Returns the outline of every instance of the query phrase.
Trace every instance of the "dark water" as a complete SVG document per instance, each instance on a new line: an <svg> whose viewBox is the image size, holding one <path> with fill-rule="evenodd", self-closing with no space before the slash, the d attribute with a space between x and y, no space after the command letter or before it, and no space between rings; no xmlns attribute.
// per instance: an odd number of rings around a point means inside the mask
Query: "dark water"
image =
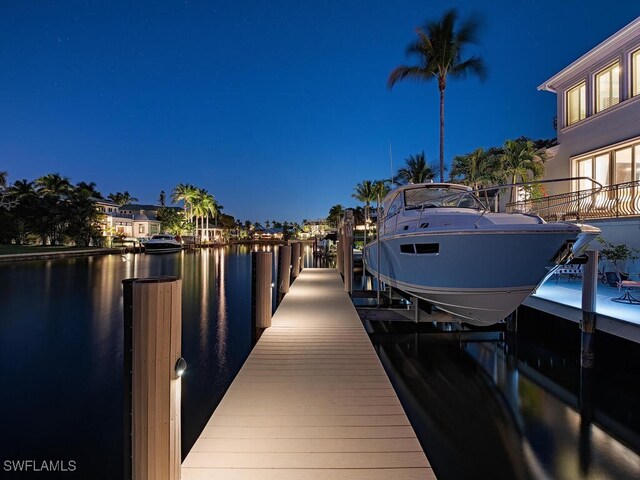
<svg viewBox="0 0 640 480"><path fill-rule="evenodd" d="M123 467L122 390L122 278L178 274L183 280L183 355L189 363L182 390L183 455L187 453L250 351L250 259L248 247L229 247L200 252L152 256L108 256L0 265L0 478L32 478L27 474L10 475L1 468L6 460L74 460L77 471L57 478L119 479ZM640 354L639 347L602 334L596 338L596 368L590 374L580 369L578 327L525 309L521 315L517 337L491 331L453 332L427 325L368 323L373 341L439 479L495 478L530 479L640 479ZM307 249L304 265L312 265Z"/></svg>
<svg viewBox="0 0 640 480"><path fill-rule="evenodd" d="M577 326L524 309L520 315L518 335L488 331L452 332L436 326L375 322L368 323L374 344L439 479L501 478L510 479L640 479L640 350L637 346L603 334L597 337L595 371L582 370L579 363L580 343Z"/></svg>
<svg viewBox="0 0 640 480"><path fill-rule="evenodd" d="M6 460L59 460L76 462L74 478L111 479L121 478L123 469L122 304L121 282L124 278L176 275L183 279L183 327L182 354L189 364L182 386L182 455L188 452L250 351L250 287L251 261L249 246L239 246L163 255L116 255L4 264L0 264L0 476L12 477L2 469ZM24 473L14 478L29 478ZM307 250L306 263L311 262Z"/></svg>

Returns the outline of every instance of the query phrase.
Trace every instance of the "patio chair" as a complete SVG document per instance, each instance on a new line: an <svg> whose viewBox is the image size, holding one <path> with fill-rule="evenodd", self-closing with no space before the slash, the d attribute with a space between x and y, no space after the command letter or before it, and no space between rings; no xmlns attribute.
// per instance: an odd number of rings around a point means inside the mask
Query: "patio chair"
<svg viewBox="0 0 640 480"><path fill-rule="evenodd" d="M640 304L640 299L634 297L631 293L631 288L640 288L640 281L624 280L620 280L617 285L619 292L624 288L625 290L623 295L619 297L612 299L612 301L619 303Z"/></svg>

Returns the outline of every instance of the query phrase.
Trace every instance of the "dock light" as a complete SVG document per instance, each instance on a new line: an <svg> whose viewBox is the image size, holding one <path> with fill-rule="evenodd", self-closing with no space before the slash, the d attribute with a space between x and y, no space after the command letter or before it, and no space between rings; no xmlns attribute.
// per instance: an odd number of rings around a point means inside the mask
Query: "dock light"
<svg viewBox="0 0 640 480"><path fill-rule="evenodd" d="M174 369L175 371L176 377L179 378L184 374L187 368L187 364L186 360L182 357L180 357L177 361Z"/></svg>

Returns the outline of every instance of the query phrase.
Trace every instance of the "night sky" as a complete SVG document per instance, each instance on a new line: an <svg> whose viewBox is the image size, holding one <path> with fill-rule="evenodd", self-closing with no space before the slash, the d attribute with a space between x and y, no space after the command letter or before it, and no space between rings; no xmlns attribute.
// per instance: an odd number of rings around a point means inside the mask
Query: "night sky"
<svg viewBox="0 0 640 480"><path fill-rule="evenodd" d="M625 0L603 10L601 1L553 1L513 0L462 2L420 0L368 1L277 0L213 1L150 1L144 2L3 0L0 4L0 170L9 171L9 182L57 172L75 181L95 181L103 194L127 190L144 203L155 202L161 189L168 193L179 182L191 183L211 191L229 214L243 220L296 220L324 217L333 204L356 205L350 196L356 183L390 176L389 144L396 169L407 156L425 151L428 161L438 161L438 84L402 82L389 91L385 83L392 68L413 61L405 56L405 48L414 38L415 27L456 5L462 18L478 13L484 19L479 44L467 52L483 56L489 73L484 83L474 78L449 81L446 93L446 160L479 147L496 146L521 135L537 138L554 138L555 94L537 91L535 87L640 15L640 0Z"/></svg>

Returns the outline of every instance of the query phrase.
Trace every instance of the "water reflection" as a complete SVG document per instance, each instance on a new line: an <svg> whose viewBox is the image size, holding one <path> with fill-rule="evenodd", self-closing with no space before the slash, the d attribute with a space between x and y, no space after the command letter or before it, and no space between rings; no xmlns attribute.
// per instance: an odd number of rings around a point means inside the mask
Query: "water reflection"
<svg viewBox="0 0 640 480"><path fill-rule="evenodd" d="M225 266L226 262L225 253L225 249L219 248L215 250L217 271L216 275L218 288L217 290L218 304L217 327L217 358L221 369L226 371L227 357L227 312L226 289Z"/></svg>
<svg viewBox="0 0 640 480"><path fill-rule="evenodd" d="M404 333L411 327L371 322L375 332L372 338L385 367L390 374L438 478L591 479L607 479L640 478L639 431L621 421L640 409L640 397L633 398L623 411L607 402L607 396L629 398L629 385L610 386L603 397L601 390L606 373L597 372L582 374L576 359L570 354L563 358L554 353L540 356L540 346L518 336L518 344L506 343L502 333L493 333L496 341L486 341L487 332L450 333L429 325L419 325L419 333ZM557 380L571 378L569 382Z"/></svg>
<svg viewBox="0 0 640 480"><path fill-rule="evenodd" d="M183 279L183 330L182 353L190 366L183 379L183 455L191 447L250 350L250 257L247 248L224 247L215 249L162 255L117 255L8 264L0 264L0 385L0 407L3 429L0 446L3 458L73 459L77 462L79 478L120 478L122 470L122 279L176 274Z"/></svg>

